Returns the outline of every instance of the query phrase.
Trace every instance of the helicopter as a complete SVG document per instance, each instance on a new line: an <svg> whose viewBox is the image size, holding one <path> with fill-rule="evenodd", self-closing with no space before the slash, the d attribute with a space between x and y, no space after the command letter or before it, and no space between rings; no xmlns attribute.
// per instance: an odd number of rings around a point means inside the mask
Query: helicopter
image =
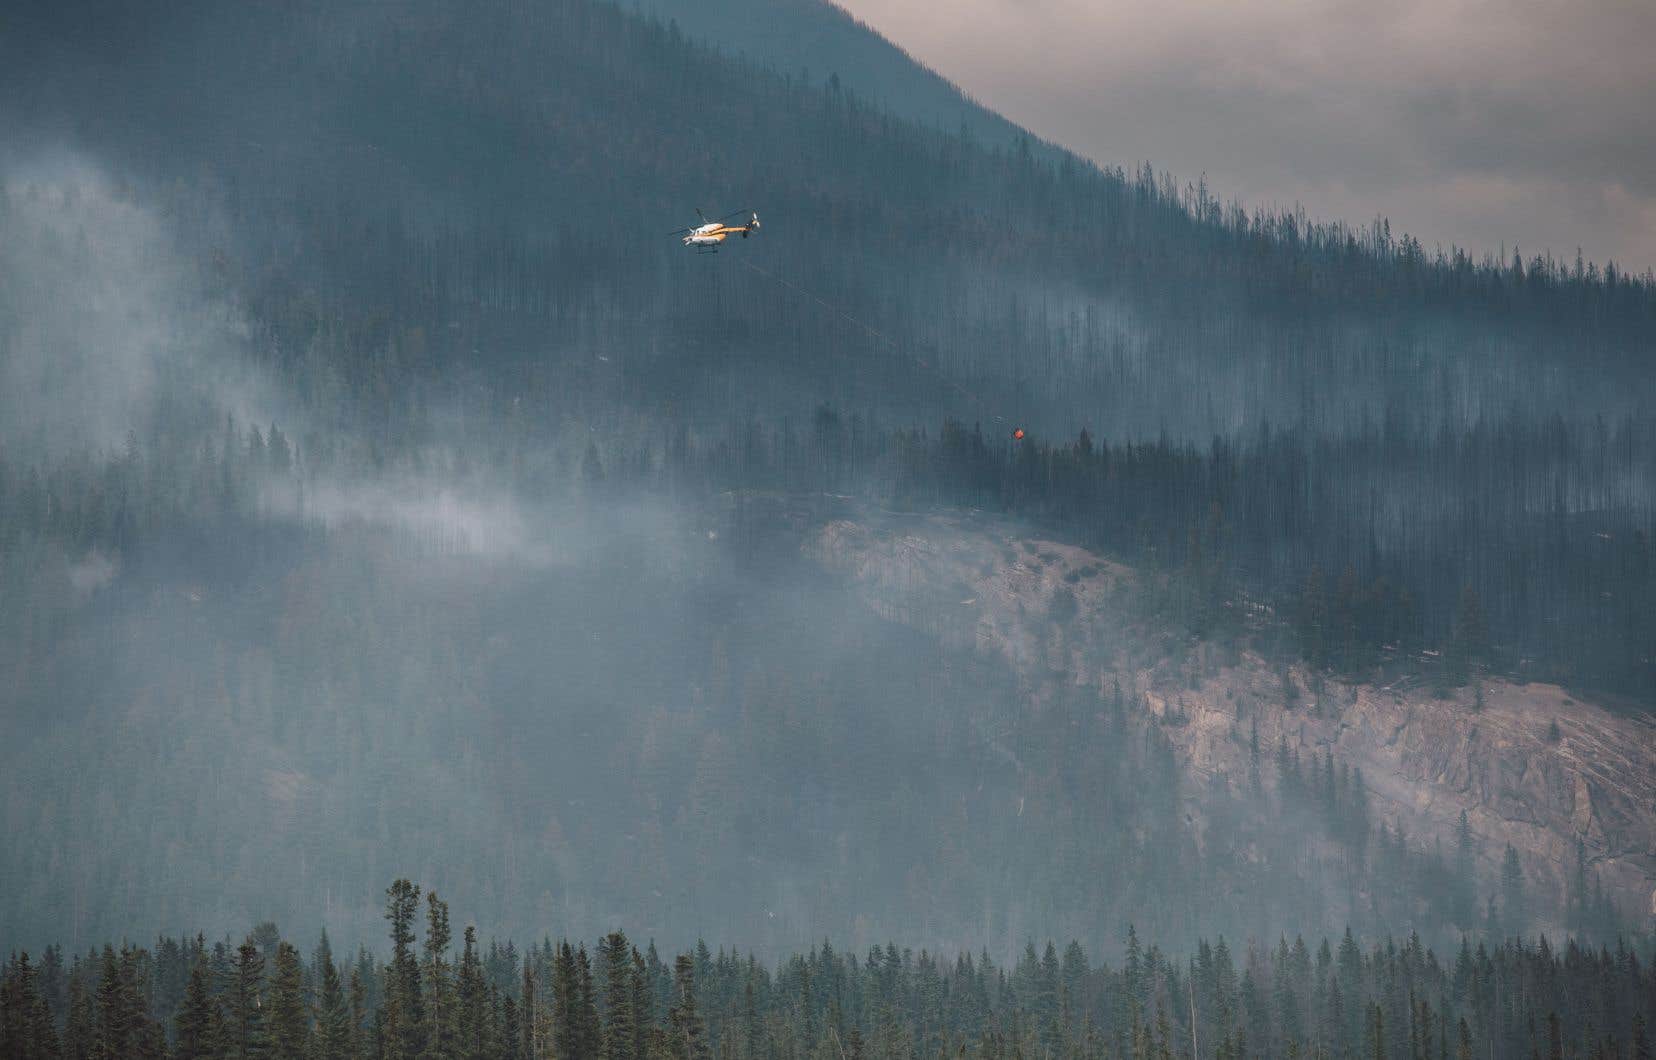
<svg viewBox="0 0 1656 1060"><path fill-rule="evenodd" d="M716 253L720 244L730 235L739 233L745 240L751 232L759 230L761 226L756 212L749 210L736 210L712 221L708 220L699 207L696 212L701 223L697 226L680 229L668 234L682 237L682 245L695 248L698 252ZM749 213L750 219L745 225L726 225L724 221L743 213Z"/></svg>

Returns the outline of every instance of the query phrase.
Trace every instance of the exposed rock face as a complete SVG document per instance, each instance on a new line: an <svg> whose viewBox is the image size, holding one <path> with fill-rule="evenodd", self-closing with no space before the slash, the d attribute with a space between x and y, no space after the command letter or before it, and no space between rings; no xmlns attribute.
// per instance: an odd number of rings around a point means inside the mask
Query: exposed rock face
<svg viewBox="0 0 1656 1060"><path fill-rule="evenodd" d="M975 515L881 516L830 522L806 540L805 551L824 566L850 576L882 615L1003 655L1026 681L1034 710L1061 680L1107 688L1118 680L1165 730L1189 769L1200 776L1247 776L1251 727L1266 748L1283 738L1304 757L1330 750L1337 761L1362 769L1374 816L1404 827L1413 844L1440 839L1449 850L1463 809L1482 848L1480 893L1491 893L1506 844L1517 850L1529 887L1546 905L1556 905L1575 870L1577 842L1620 910L1636 923L1656 910L1656 720L1613 713L1550 685L1485 680L1481 708L1471 687L1443 700L1424 690L1351 685L1292 669L1284 673L1251 654L1225 659L1207 648L1169 664L1164 633L1133 618L1133 571L1072 546L1021 536L1013 526Z"/></svg>

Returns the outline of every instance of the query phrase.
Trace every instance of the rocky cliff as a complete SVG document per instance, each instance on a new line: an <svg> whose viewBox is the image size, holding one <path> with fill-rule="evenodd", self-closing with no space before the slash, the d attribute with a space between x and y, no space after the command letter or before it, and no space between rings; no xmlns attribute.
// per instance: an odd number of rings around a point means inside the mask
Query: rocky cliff
<svg viewBox="0 0 1656 1060"><path fill-rule="evenodd" d="M1191 772L1210 778L1245 778L1255 725L1262 747L1279 744L1361 768L1374 817L1403 828L1413 844L1440 840L1450 850L1461 811L1480 840L1479 895L1492 894L1506 845L1516 849L1537 906L1556 909L1575 871L1577 844L1624 916L1645 925L1656 908L1656 724L1649 715L1612 711L1553 686L1489 679L1444 698L1418 687L1349 684L1294 668L1280 669L1248 651L1226 653L1204 645L1176 644L1136 606L1135 572L1078 548L1021 534L1016 526L974 514L912 516L877 513L830 521L808 537L804 548L819 564L850 577L871 607L889 617L1004 656L1023 678L1034 710L1063 682L1109 688L1118 680L1145 713L1144 723L1161 725ZM1205 816L1201 794L1192 794L1191 814ZM1556 918L1539 926L1557 932Z"/></svg>

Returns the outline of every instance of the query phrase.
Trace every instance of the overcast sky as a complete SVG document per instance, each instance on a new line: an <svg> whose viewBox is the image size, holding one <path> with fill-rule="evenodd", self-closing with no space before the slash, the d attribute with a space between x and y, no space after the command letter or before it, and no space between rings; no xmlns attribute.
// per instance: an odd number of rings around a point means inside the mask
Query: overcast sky
<svg viewBox="0 0 1656 1060"><path fill-rule="evenodd" d="M843 6L986 104L1039 134L1103 163L1130 166L1145 160L1190 181L1205 173L1216 192L1252 205L1303 205L1314 216L1364 222L1380 212L1430 247L1458 243L1479 253L1514 247L1572 258L1578 245L1593 260L1613 259L1636 272L1656 266L1656 0L944 0L840 0Z"/></svg>

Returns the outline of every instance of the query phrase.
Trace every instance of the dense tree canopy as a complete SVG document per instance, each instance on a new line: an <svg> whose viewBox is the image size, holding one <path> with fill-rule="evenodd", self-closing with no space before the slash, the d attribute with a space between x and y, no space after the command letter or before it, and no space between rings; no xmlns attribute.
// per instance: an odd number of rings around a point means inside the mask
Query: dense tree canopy
<svg viewBox="0 0 1656 1060"><path fill-rule="evenodd" d="M0 110L8 153L0 215L0 767L0 937L69 939L75 952L124 932L279 919L366 935L392 862L469 901L498 937L556 923L589 935L621 921L664 939L707 930L775 954L828 927L858 948L903 932L963 949L1053 934L1098 950L1128 922L1181 953L1223 930L1234 940L1353 925L1361 937L1480 938L1501 988L1571 960L1620 970L1623 959L1501 942L1562 916L1515 875L1469 880L1465 863L1369 820L1360 777L1283 752L1207 844L1177 812L1186 777L1131 696L1085 694L1038 712L1005 666L869 615L800 559L798 526L844 505L984 507L1139 567L1143 611L1174 646L1213 642L1348 675L1462 684L1488 672L1557 680L1640 711L1656 701L1651 393L1656 286L1612 267L1523 256L1481 261L1389 231L1227 204L1204 186L906 120L864 101L853 77L772 71L720 55L665 23L589 0L246 5L13 3L0 39ZM413 1056L440 1020L442 1048L517 1048L546 1034L614 1050L762 1049L780 1020L872 1055L949 1031L996 1049L1095 1028L1107 1044L1183 1035L1176 966L1129 951L1126 993L1084 969L1088 1001L1044 987L946 1020L915 1016L919 962L898 955L741 977L576 943L517 966L413 942L447 908L407 886L390 963L299 964L317 1048L348 1056L382 1040ZM64 1050L152 1048L162 1027L183 1050L254 1052L293 1045L295 952L268 945L171 944L165 1005L131 1003L160 950L104 952L51 1000ZM1263 943L1196 1014L1204 1043L1314 1042L1328 1010L1370 1055L1432 1036L1513 1055L1533 1039L1509 1000L1452 1001L1433 980L1422 1017L1365 952L1336 1009L1330 977L1283 993ZM662 237L698 207L760 209L763 235L708 259ZM1567 922L1607 946L1622 926L1583 872ZM1570 1042L1632 1041L1631 1020L1558 1007ZM45 1041L19 956L17 1027ZM949 990L991 990L981 965Z"/></svg>
<svg viewBox="0 0 1656 1060"><path fill-rule="evenodd" d="M323 940L308 963L286 940L279 943L275 973L262 973L257 944L162 937L153 949L133 946L69 958L52 946L39 963L16 953L6 963L0 988L0 1054L34 1060L93 1056L218 1057L273 1056L500 1058L605 1058L620 1060L842 1056L887 1060L916 1057L1353 1057L1411 1060L1442 1056L1571 1056L1595 1060L1647 1057L1656 995L1647 957L1619 942L1613 949L1518 938L1460 946L1440 957L1414 936L1360 942L1351 932L1309 943L1302 937L1242 943L1203 939L1188 953L1166 951L1128 927L1111 960L1100 961L1078 944L1027 943L1017 959L999 964L985 952L947 955L875 944L863 954L838 952L830 940L773 964L703 942L665 962L651 942L642 951L618 929L598 943L600 989L583 943L550 937L524 948L494 940L481 952L468 925L454 1012L428 1004L411 1023L396 1011L407 978L366 947L349 963L354 981L378 984L373 1001L343 1010L336 990L345 973ZM386 893L394 948L406 945L399 927L412 886L401 882ZM429 962L449 962L446 928L433 920L423 943ZM442 974L424 985L436 991L451 985Z"/></svg>

